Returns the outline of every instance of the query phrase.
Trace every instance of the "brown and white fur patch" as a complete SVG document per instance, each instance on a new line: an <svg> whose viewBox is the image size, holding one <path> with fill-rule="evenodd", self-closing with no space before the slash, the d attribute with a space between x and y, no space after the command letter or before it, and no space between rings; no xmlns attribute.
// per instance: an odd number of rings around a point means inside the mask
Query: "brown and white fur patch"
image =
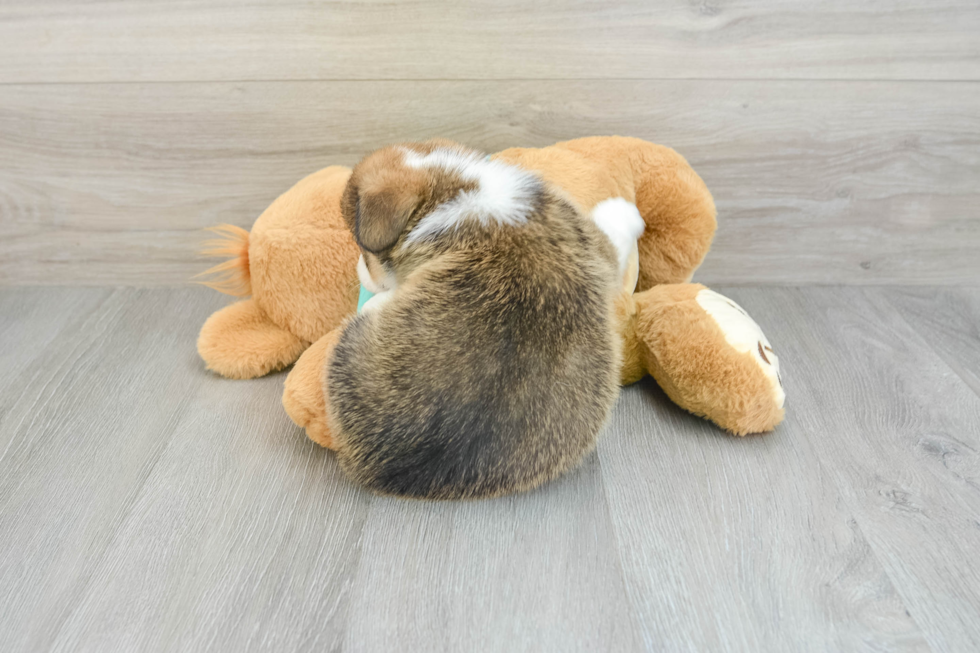
<svg viewBox="0 0 980 653"><path fill-rule="evenodd" d="M363 312L346 323L327 372L326 388L341 465L355 481L384 494L437 499L485 497L530 489L576 465L592 449L618 393L620 348L613 322L613 299L620 286L620 257L609 238L558 191L527 170L487 159L483 154L442 140L388 147L371 154L355 167L342 199L343 214L363 253L357 269L364 285L377 294Z"/></svg>

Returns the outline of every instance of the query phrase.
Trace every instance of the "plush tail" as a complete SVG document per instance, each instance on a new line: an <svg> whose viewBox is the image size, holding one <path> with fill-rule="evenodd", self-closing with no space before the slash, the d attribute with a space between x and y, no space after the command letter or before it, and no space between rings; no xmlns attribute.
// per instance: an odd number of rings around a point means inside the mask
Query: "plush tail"
<svg viewBox="0 0 980 653"><path fill-rule="evenodd" d="M248 251L249 243L249 231L227 223L206 229L220 237L204 242L200 255L211 257L232 257L225 262L218 264L199 274L194 277L212 276L211 278L197 282L220 292L235 296L246 296L251 294L249 259Z"/></svg>
<svg viewBox="0 0 980 653"><path fill-rule="evenodd" d="M618 180L631 183L635 192L635 204L646 225L638 246L640 263L637 289L641 291L657 285L688 282L709 251L716 227L716 207L706 185L683 157L672 149L634 138L613 136L609 137L589 137L558 143L555 147L572 150L612 171Z"/></svg>

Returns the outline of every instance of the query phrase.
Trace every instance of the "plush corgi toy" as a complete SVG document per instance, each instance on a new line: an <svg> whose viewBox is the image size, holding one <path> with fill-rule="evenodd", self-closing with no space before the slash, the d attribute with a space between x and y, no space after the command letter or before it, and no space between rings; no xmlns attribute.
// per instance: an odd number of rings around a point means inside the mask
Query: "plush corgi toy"
<svg viewBox="0 0 980 653"><path fill-rule="evenodd" d="M541 148L512 148L495 154L494 159L530 170L565 192L588 216L607 221L638 211L646 226L631 253L616 308L617 329L622 337L621 383L630 384L650 373L674 403L736 435L771 431L782 419L784 398L777 355L757 324L733 301L700 285L688 282L708 251L716 226L714 203L708 189L684 158L669 148L626 137L588 137ZM208 271L214 275L207 285L229 294L251 297L219 310L203 324L197 349L210 370L230 378L254 378L295 363L285 382L283 404L288 414L316 442L331 449L337 446L328 422L325 371L344 322L356 310L360 285L356 268L361 253L341 214L341 198L351 170L334 165L305 178L273 202L248 232L235 227L217 227L220 236L205 253L232 258Z"/></svg>

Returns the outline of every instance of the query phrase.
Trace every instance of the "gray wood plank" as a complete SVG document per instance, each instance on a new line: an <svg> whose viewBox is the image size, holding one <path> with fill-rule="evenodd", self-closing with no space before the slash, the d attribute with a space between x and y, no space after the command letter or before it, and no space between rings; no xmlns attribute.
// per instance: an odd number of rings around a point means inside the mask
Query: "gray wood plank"
<svg viewBox="0 0 980 653"><path fill-rule="evenodd" d="M447 2L378 1L281 3L262 0L243 5L215 0L169 3L143 1L99 2L9 0L0 7L0 82L317 79L686 78L980 79L980 11L973 0L893 0L887 3L856 3L845 0L816 0L803 4L789 0L673 0L596 3L589 0L525 2L515 0Z"/></svg>
<svg viewBox="0 0 980 653"><path fill-rule="evenodd" d="M491 151L514 145L539 146L596 132L638 136L675 147L691 161L717 197L720 225L715 245L696 278L707 283L840 283L911 284L971 282L980 273L980 83L621 81L373 82L6 86L0 100L0 285L43 283L167 285L183 282L208 265L194 256L203 227L226 221L248 227L273 199L305 174L329 164L351 164L372 148L393 140L445 135Z"/></svg>
<svg viewBox="0 0 980 653"><path fill-rule="evenodd" d="M623 391L611 425L598 450L631 602L641 622L647 651L925 651L929 648L827 471L812 451L813 428L791 407L787 420L775 434L735 439L673 405L650 379ZM787 391L792 400L799 392L790 360ZM782 359L780 342L772 339Z"/></svg>
<svg viewBox="0 0 980 653"><path fill-rule="evenodd" d="M597 459L593 456L580 469L530 494L487 501L458 503L425 503L375 497L366 523L360 564L355 581L345 651L625 651L638 650L639 638L627 600Z"/></svg>
<svg viewBox="0 0 980 653"><path fill-rule="evenodd" d="M976 394L980 395L980 288L899 288L883 290L884 295L901 313L909 323Z"/></svg>
<svg viewBox="0 0 980 653"><path fill-rule="evenodd" d="M349 610L352 579L360 553L360 536L370 499L344 479L333 455L310 442L286 417L280 405L283 374L248 382L213 380L205 382L173 428L173 435L131 505L125 518L92 574L87 590L65 621L51 649L57 651L340 651Z"/></svg>
<svg viewBox="0 0 980 653"><path fill-rule="evenodd" d="M821 467L840 489L843 503L850 512L934 651L963 651L980 649L980 525L980 399L902 318L880 290L848 288L774 289L734 289L729 294L762 323L785 365L787 382L793 383L789 409L797 422L806 425Z"/></svg>
<svg viewBox="0 0 980 653"><path fill-rule="evenodd" d="M2 423L3 448L0 452L0 601L0 638L6 650L38 650L48 648L91 582L92 575L168 443L178 420L207 377L193 347L197 327L207 314L223 302L211 293L183 291L116 291L94 311L72 327L78 336L55 343L45 355L46 373L33 376Z"/></svg>
<svg viewBox="0 0 980 653"><path fill-rule="evenodd" d="M975 345L973 291L953 292L843 288L732 288L724 290L757 317L782 357L790 402L787 420L774 435L735 440L675 407L649 381L625 390L597 454L571 475L529 494L486 502L416 503L368 496L343 479L332 455L310 444L279 408L282 374L251 382L224 381L205 372L193 349L195 330L222 299L199 289L0 291L0 333L38 351L9 385L0 387L0 405L11 406L0 422L0 638L6 650L489 650L974 650L980 640L980 529L980 400L929 345L937 342L953 353ZM5 339L0 362L20 355ZM923 316L925 339L908 325Z"/></svg>
<svg viewBox="0 0 980 653"><path fill-rule="evenodd" d="M0 399L0 434L5 433L3 424L9 410L24 397L20 391L31 385L30 377L49 372L45 362L45 354L47 349L75 336L77 327L109 296L110 290L94 288L52 288L0 288ZM0 435L0 450L5 446L6 440Z"/></svg>

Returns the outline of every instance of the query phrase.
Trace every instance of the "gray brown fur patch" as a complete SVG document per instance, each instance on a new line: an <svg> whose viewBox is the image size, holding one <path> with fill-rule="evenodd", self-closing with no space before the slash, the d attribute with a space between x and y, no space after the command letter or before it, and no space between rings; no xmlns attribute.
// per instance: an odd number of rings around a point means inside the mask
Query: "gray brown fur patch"
<svg viewBox="0 0 980 653"><path fill-rule="evenodd" d="M404 246L404 237L420 219L461 188L459 179L436 179L425 188L410 190L418 200L407 220L396 218L400 230L392 244L375 254L397 276L399 285L391 299L376 311L356 316L347 323L328 367L326 386L341 466L356 482L383 494L434 499L487 497L530 489L578 464L593 447L618 393L620 347L613 329L612 303L616 290L616 256L611 244L591 221L542 182L525 225L505 226L468 222L434 240ZM344 218L357 230L357 211L365 212L357 167L344 194Z"/></svg>

